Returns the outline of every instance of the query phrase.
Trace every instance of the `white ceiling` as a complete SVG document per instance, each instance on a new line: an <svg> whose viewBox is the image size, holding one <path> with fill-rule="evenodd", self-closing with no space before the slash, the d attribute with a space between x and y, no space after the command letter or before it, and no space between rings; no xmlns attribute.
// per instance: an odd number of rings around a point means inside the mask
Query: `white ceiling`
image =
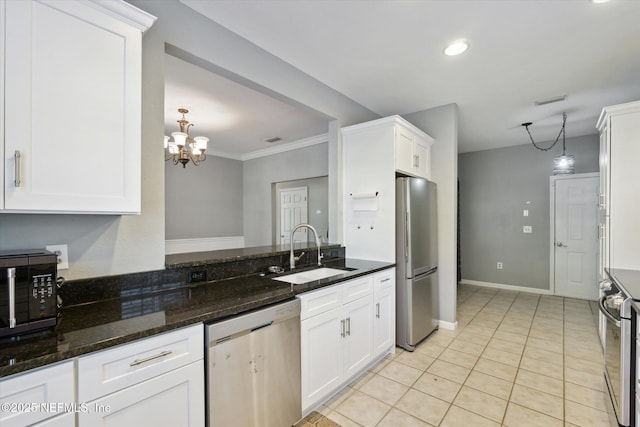
<svg viewBox="0 0 640 427"><path fill-rule="evenodd" d="M404 114L456 102L459 107L459 152L466 152L528 143L528 137L520 124L529 121L535 122L530 129L536 141L554 140L560 128L563 110L568 113L567 138L596 133L595 124L602 107L640 99L640 0L613 0L609 3L596 4L588 0L301 0L218 0L214 1L180 0L185 4L380 115ZM466 38L471 46L465 54L447 58L441 52L450 41ZM256 139L277 135L278 127L264 128L267 123L254 120L245 123ZM279 113L265 121L272 125L279 121L290 122L289 114L301 114L297 109L280 104ZM222 115L227 120L240 120L247 112L245 103ZM533 102L558 96L569 95L565 101L536 107ZM326 132L326 119L309 115L310 127L305 136L317 135L312 125L324 122ZM219 107L232 103L232 99L219 94ZM228 135L219 134L214 138L222 142ZM266 109L273 108L269 100L263 99Z"/></svg>
<svg viewBox="0 0 640 427"><path fill-rule="evenodd" d="M190 128L190 136L205 136L210 139L207 153L240 159L249 153L272 150L287 143L298 142L309 137L327 133L328 118L286 103L229 80L198 66L166 54L165 61L165 134L169 136L173 132L179 131L177 120L181 118L178 108L185 108L189 110L185 118L195 125ZM278 135L283 140L270 144L264 140Z"/></svg>

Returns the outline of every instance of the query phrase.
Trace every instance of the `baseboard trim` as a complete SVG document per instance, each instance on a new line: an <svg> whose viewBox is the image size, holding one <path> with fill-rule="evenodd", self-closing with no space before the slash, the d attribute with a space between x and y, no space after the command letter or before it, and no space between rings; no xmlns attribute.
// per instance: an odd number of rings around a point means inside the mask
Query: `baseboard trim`
<svg viewBox="0 0 640 427"><path fill-rule="evenodd" d="M245 247L244 236L229 236L227 237L199 238L193 239L183 239L165 240L165 255L194 252L202 252L215 250L239 248Z"/></svg>
<svg viewBox="0 0 640 427"><path fill-rule="evenodd" d="M551 291L547 289L543 289L528 287L505 284L496 283L480 281L464 279L460 281L461 284L465 284L486 287L502 289L506 290L526 292L547 295L553 295Z"/></svg>
<svg viewBox="0 0 640 427"><path fill-rule="evenodd" d="M445 321L443 320L439 320L439 328L447 330L456 330L458 327L458 321L452 322Z"/></svg>

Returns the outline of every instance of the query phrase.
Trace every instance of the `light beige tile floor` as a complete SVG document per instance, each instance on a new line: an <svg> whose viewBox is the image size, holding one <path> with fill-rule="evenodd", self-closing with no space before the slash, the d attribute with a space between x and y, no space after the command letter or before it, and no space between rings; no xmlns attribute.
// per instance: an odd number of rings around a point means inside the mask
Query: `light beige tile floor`
<svg viewBox="0 0 640 427"><path fill-rule="evenodd" d="M602 373L602 351L596 331L597 311L596 302L465 285L458 285L458 327L456 331L438 330L413 352L397 349L396 354L387 357L318 409L321 414L344 427L355 426L502 426L517 427L540 426L607 426L605 385Z"/></svg>

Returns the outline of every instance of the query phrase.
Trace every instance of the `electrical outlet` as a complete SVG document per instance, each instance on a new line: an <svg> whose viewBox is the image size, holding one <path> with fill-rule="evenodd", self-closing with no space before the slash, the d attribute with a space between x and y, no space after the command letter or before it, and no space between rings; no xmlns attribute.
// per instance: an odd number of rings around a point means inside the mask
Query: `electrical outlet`
<svg viewBox="0 0 640 427"><path fill-rule="evenodd" d="M188 283L195 283L202 282L206 281L206 270L200 270L196 271L190 271L188 274Z"/></svg>
<svg viewBox="0 0 640 427"><path fill-rule="evenodd" d="M57 263L58 261L57 269L60 270L68 269L69 267L68 246L65 244L59 244L57 245L45 245L45 249L56 254L57 256Z"/></svg>
<svg viewBox="0 0 640 427"><path fill-rule="evenodd" d="M497 262L497 269L501 270L502 268L503 270L503 263L501 262Z"/></svg>
<svg viewBox="0 0 640 427"><path fill-rule="evenodd" d="M532 233L532 226L523 226L523 233Z"/></svg>

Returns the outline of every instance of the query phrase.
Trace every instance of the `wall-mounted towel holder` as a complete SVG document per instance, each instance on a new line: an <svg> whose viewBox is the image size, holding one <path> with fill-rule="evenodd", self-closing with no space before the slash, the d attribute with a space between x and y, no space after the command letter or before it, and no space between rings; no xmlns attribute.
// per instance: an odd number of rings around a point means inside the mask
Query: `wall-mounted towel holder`
<svg viewBox="0 0 640 427"><path fill-rule="evenodd" d="M376 192L366 193L350 193L350 197L352 198L352 209L355 211L378 211L379 207L379 193L377 190Z"/></svg>

